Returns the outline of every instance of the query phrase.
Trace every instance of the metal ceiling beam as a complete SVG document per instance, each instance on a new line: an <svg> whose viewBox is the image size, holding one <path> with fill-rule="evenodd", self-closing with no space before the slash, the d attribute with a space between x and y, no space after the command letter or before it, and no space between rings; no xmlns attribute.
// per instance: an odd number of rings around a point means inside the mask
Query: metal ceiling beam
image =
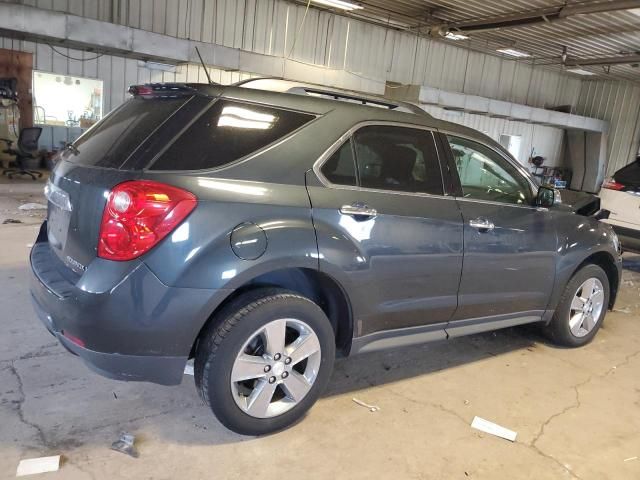
<svg viewBox="0 0 640 480"><path fill-rule="evenodd" d="M565 63L566 66L572 67L595 66L620 65L631 64L640 64L640 54L632 54L634 55L615 56L584 59L568 58Z"/></svg>
<svg viewBox="0 0 640 480"><path fill-rule="evenodd" d="M577 15L584 15L640 8L640 0L616 0L610 2L588 3L556 7L543 8L517 13L461 22L455 22L434 26L431 31L433 35L443 36L449 31L471 33L545 23L561 20Z"/></svg>

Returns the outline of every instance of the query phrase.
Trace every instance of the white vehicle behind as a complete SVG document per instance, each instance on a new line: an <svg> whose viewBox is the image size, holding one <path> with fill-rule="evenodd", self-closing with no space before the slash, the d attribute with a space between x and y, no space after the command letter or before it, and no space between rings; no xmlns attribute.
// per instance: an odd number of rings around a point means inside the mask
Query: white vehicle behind
<svg viewBox="0 0 640 480"><path fill-rule="evenodd" d="M605 221L611 224L620 238L624 250L640 253L640 155L636 161L624 167L616 172L613 177L604 183L600 195L602 208L611 211L609 219Z"/></svg>

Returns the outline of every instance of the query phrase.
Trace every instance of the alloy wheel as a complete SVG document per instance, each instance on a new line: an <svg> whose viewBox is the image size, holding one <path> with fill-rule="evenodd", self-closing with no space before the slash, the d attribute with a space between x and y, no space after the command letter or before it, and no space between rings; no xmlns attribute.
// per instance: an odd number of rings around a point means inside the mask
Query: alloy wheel
<svg viewBox="0 0 640 480"><path fill-rule="evenodd" d="M270 418L283 414L297 405L310 391L317 377L321 361L321 349L318 337L311 327L301 320L287 318L271 321L251 335L239 351L233 365L231 375L231 388L233 397L237 405L242 411L255 418Z"/></svg>
<svg viewBox="0 0 640 480"><path fill-rule="evenodd" d="M572 301L569 314L569 325L572 334L577 337L583 337L587 335L594 329L601 318L604 307L605 294L603 285L598 278L590 278L583 283L576 292Z"/></svg>

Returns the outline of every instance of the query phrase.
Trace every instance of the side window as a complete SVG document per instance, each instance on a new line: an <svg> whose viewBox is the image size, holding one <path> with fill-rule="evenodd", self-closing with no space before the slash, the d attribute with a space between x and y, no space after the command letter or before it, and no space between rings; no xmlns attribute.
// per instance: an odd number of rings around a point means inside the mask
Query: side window
<svg viewBox="0 0 640 480"><path fill-rule="evenodd" d="M214 103L208 111L203 114L183 133L151 167L152 170L195 170L216 168L230 163L263 148L284 137L315 118L308 114L284 110L268 106L261 106L223 99Z"/></svg>
<svg viewBox="0 0 640 480"><path fill-rule="evenodd" d="M358 130L354 137L357 163L361 187L386 190L435 194L442 195L443 190L442 176L432 133L428 131L403 127L387 126L369 126Z"/></svg>
<svg viewBox="0 0 640 480"><path fill-rule="evenodd" d="M448 138L453 154L462 187L464 197L469 198L515 204L532 205L532 194L530 186L524 177L505 159L489 148L477 142L457 137L449 136Z"/></svg>
<svg viewBox="0 0 640 480"><path fill-rule="evenodd" d="M321 172L328 181L334 184L340 185L357 186L355 162L351 142L349 139L326 161L322 167Z"/></svg>

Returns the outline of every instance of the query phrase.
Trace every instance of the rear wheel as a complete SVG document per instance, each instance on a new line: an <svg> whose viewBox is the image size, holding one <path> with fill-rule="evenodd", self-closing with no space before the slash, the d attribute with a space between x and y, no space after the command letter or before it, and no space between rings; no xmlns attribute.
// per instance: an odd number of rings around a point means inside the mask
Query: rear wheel
<svg viewBox="0 0 640 480"><path fill-rule="evenodd" d="M312 301L295 293L277 289L264 289L243 295L226 307L204 333L197 348L195 366L196 383L202 397L223 424L235 432L250 435L266 434L285 428L299 419L313 405L328 383L335 355L335 336L329 321L323 311Z"/></svg>
<svg viewBox="0 0 640 480"><path fill-rule="evenodd" d="M579 270L568 283L551 322L546 328L546 333L557 344L570 347L578 347L589 343L593 338L603 323L610 297L610 287L608 277L602 268L596 265L587 265Z"/></svg>

